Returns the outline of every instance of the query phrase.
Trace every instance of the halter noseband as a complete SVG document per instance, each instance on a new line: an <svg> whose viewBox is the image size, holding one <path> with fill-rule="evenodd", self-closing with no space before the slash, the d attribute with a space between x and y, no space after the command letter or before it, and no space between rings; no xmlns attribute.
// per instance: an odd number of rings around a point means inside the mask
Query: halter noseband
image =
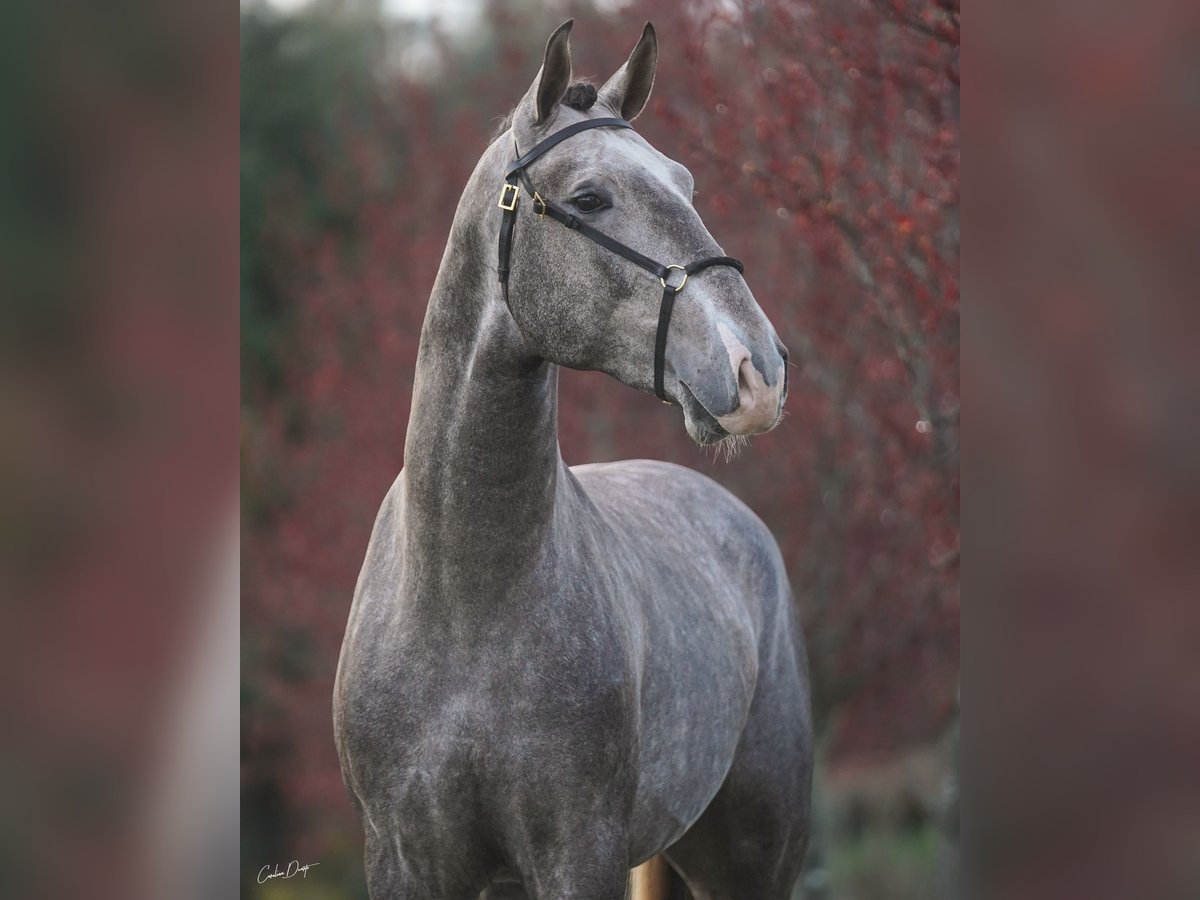
<svg viewBox="0 0 1200 900"><path fill-rule="evenodd" d="M498 244L498 274L505 300L508 304L508 281L513 234L516 222L516 213L522 188L533 198L534 209L540 219L548 216L589 238L611 252L628 260L658 277L663 289L655 341L654 392L663 402L670 403L664 388L665 352L669 325L676 297L686 284L689 276L713 266L730 266L742 274L745 269L739 260L726 256L704 258L685 265L664 265L611 238L540 195L531 185L525 170L533 162L559 143L583 131L598 127L632 128L631 124L623 119L610 117L584 120L555 132L508 165L498 204L503 211ZM671 270L682 272L682 278L677 285L669 282Z"/></svg>

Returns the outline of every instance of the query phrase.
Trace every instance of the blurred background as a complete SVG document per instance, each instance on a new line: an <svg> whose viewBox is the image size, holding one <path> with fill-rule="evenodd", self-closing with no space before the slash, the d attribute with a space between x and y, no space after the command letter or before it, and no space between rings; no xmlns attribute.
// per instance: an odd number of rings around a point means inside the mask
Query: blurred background
<svg viewBox="0 0 1200 900"><path fill-rule="evenodd" d="M334 671L353 588L378 506L401 466L420 325L459 194L499 122L530 85L552 28L572 16L574 74L602 82L625 60L647 19L659 30L660 56L655 90L637 129L696 176L699 211L722 246L746 262L748 282L796 362L785 422L729 462L690 443L678 412L598 374L563 373L559 436L568 464L647 456L692 466L728 486L766 521L783 547L808 639L818 740L814 835L801 896L834 900L920 900L949 895L957 828L954 798L959 644L959 249L958 17L956 0L845 0L514 2L495 0L258 0L241 5L242 649L242 880L247 896L364 898L360 828L342 785L332 737L330 706ZM319 861L307 878L254 883L262 864Z"/></svg>
<svg viewBox="0 0 1200 900"><path fill-rule="evenodd" d="M766 517L785 547L810 637L821 739L810 896L936 896L938 799L954 741L957 615L954 479L956 400L941 406L956 349L938 293L953 277L956 22L940 5L886 2L489 8L455 3L431 23L428 6L270 8L204 0L13 0L0 6L0 772L0 897L228 898L262 865L319 854L308 878L253 886L244 896L361 897L357 830L337 778L328 713L333 661L370 521L401 460L416 327L463 179L494 125L531 81L547 33L574 13L578 71L604 78L624 58L647 17L660 26L663 74L639 129L698 175L701 211L725 247L751 264L750 283L799 360L788 420L729 464L691 447L672 411L605 380L566 373L563 448L572 462L638 453L679 460L726 482ZM973 4L962 119L969 160L962 342L971 437L962 443L969 551L960 564L971 599L962 634L964 828L972 899L1194 900L1200 893L1200 317L1200 6L1181 0L1116 3ZM237 447L243 464L243 674L238 695ZM240 273L244 381L239 404L238 277ZM239 24L242 83L239 274ZM406 160L420 161L419 177L399 177Z"/></svg>

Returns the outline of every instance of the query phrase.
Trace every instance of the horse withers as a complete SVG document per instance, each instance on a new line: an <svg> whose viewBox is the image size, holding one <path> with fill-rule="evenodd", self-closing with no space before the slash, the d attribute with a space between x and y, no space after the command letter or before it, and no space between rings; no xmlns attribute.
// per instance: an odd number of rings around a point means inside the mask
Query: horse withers
<svg viewBox="0 0 1200 900"><path fill-rule="evenodd" d="M740 264L723 254L692 206L692 176L629 128L650 97L657 55L656 35L649 24L626 63L599 89L572 87L567 22L549 38L542 67L504 132L483 154L459 202L422 331L403 468L378 513L350 613L334 693L334 725L344 778L364 821L366 876L372 900L466 900L507 897L553 900L620 900L631 868L661 852L699 900L785 900L798 876L807 840L812 746L805 653L783 561L771 533L747 507L718 484L686 468L646 460L566 467L557 440L557 367L597 370L681 406L687 432L704 445L774 428L786 397L786 353L743 278Z"/></svg>

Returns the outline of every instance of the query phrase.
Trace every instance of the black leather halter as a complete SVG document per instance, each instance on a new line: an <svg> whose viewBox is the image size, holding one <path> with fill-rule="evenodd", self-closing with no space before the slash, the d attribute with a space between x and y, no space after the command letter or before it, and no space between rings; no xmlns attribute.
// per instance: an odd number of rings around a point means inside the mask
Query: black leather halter
<svg viewBox="0 0 1200 900"><path fill-rule="evenodd" d="M557 144L583 131L599 127L632 128L631 124L623 119L610 117L585 120L559 130L536 145L508 165L498 205L503 212L498 245L498 274L506 304L508 300L508 281L513 236L522 186L530 196L539 219L549 216L567 227L580 233L612 252L636 264L659 278L663 291L655 340L654 392L664 402L670 402L664 390L665 354L669 325L676 297L682 290L690 276L713 266L729 266L743 274L743 264L735 258L724 256L704 258L685 265L664 265L611 238L540 195L530 183L526 171L528 166ZM672 283L671 270L682 272L682 277L676 285Z"/></svg>

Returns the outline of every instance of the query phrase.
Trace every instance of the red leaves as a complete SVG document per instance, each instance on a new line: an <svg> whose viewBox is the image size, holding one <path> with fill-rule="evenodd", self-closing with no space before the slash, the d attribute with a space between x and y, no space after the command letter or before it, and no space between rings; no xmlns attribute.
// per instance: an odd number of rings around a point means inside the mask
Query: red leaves
<svg viewBox="0 0 1200 900"><path fill-rule="evenodd" d="M951 686L956 676L957 635L935 638L938 628L957 629L957 620L918 612L958 607L949 555L957 545L957 426L930 413L957 398L957 229L947 217L957 199L957 114L952 85L943 74L957 63L957 49L918 30L947 22L941 5L881 2L861 7L819 2L805 4L804 29L765 29L755 33L756 54L770 63L759 80L730 83L732 109L755 112L749 133L716 123L731 155L740 156L742 185L760 200L763 216L781 206L804 208L775 247L759 238L749 268L751 284L788 345L804 347L804 367L793 382L791 424L801 429L778 456L761 440L752 451L768 485L784 485L784 513L769 522L781 537L815 641L815 667L831 706L851 698L873 710L864 720L895 721L882 707L913 702L895 681L907 645L906 621L924 621L915 637L942 649L921 664ZM878 734L836 740L844 752L854 752L856 744L886 745L906 736ZM766 230L766 224L715 222L727 247L729 228ZM945 711L952 686L928 710L927 728ZM693 167L701 184L719 160ZM828 507L828 497L853 496L853 503ZM683 120L702 132L702 118L684 115ZM806 286L799 295L787 289L798 282ZM796 254L797 238L808 252Z"/></svg>

